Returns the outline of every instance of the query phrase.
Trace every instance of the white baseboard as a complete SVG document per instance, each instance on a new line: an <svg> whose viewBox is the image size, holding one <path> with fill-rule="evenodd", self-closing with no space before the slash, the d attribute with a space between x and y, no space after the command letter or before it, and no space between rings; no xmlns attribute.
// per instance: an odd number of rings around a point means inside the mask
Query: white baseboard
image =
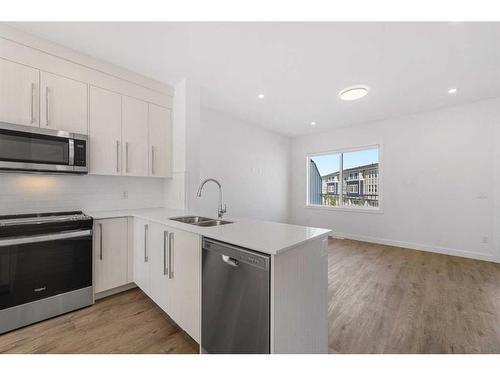
<svg viewBox="0 0 500 375"><path fill-rule="evenodd" d="M338 239L349 239L378 244L398 247L430 252L473 259L500 263L500 259L492 254L481 254L457 249L440 247L429 245L407 242L367 236L336 232L335 231L329 236Z"/></svg>
<svg viewBox="0 0 500 375"><path fill-rule="evenodd" d="M95 294L95 300L101 299L106 297L132 289L137 287L135 283L130 283L125 285L101 292Z"/></svg>

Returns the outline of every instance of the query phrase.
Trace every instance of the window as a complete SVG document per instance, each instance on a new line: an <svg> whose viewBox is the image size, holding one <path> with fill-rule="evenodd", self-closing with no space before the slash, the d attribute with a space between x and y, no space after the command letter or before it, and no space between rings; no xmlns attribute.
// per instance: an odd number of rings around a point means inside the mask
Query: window
<svg viewBox="0 0 500 375"><path fill-rule="evenodd" d="M352 185L348 185L347 188L348 193L355 194L353 193L357 194L359 191L359 186L356 184L350 184Z"/></svg>
<svg viewBox="0 0 500 375"><path fill-rule="evenodd" d="M370 147L369 148L352 151L336 152L325 154L309 156L308 161L309 168L308 199L307 204L318 206L347 207L374 209L379 208L379 147Z"/></svg>

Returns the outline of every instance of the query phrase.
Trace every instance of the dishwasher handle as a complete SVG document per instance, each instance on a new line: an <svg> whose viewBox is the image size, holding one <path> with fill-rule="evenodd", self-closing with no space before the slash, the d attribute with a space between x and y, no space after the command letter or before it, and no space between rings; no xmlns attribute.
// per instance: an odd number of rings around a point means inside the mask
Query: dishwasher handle
<svg viewBox="0 0 500 375"><path fill-rule="evenodd" d="M229 265L233 267L238 267L239 265L239 261L226 255L221 255L223 261Z"/></svg>

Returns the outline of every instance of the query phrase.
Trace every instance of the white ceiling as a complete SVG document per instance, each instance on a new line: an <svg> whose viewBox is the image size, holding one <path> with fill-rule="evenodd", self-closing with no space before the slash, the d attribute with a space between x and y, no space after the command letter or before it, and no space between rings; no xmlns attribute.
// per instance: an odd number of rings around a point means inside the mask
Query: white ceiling
<svg viewBox="0 0 500 375"><path fill-rule="evenodd" d="M295 135L353 125L369 121L438 108L500 95L500 23L472 23L454 22L432 23L154 23L122 22L88 23L22 22L11 25L82 52L167 83L175 83L186 77L198 83L202 90L202 104L284 134ZM368 96L356 102L342 102L336 95L343 88L354 84L365 84L372 88ZM448 94L447 90L453 87L459 88L455 95ZM256 98L259 93L265 93L263 101ZM309 125L312 120L318 124L313 128Z"/></svg>

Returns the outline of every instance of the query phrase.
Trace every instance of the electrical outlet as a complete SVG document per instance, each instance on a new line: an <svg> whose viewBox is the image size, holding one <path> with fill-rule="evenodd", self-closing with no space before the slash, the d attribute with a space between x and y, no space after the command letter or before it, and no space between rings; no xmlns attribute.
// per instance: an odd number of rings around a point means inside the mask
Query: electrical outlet
<svg viewBox="0 0 500 375"><path fill-rule="evenodd" d="M124 199L124 200L128 199L128 191L123 191L122 194L122 199Z"/></svg>

